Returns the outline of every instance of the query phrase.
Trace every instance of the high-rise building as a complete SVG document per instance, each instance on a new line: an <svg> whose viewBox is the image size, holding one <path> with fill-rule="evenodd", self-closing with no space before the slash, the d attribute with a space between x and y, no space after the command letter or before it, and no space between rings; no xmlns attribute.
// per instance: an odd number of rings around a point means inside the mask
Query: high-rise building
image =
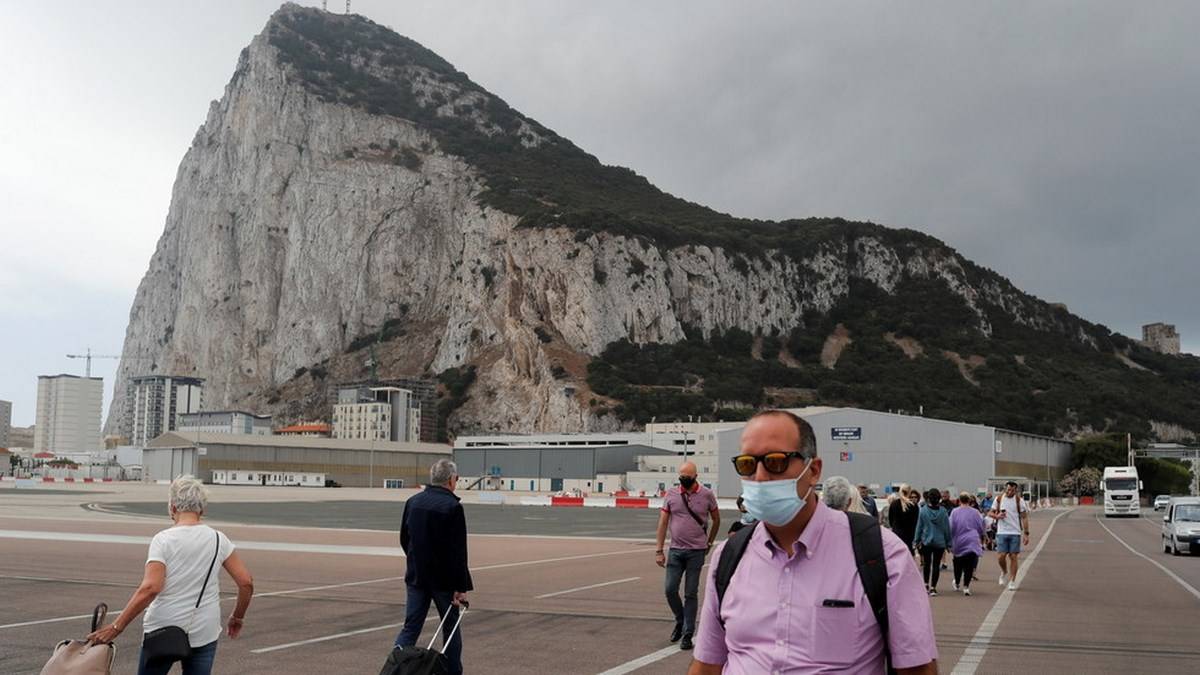
<svg viewBox="0 0 1200 675"><path fill-rule="evenodd" d="M420 438L420 404L410 390L395 387L354 385L340 388L338 392L338 402L333 408L333 438L407 442L418 442Z"/></svg>
<svg viewBox="0 0 1200 675"><path fill-rule="evenodd" d="M1178 355L1181 351L1181 338L1174 325L1159 323L1143 325L1143 337L1142 342L1148 347L1156 351L1166 354Z"/></svg>
<svg viewBox="0 0 1200 675"><path fill-rule="evenodd" d="M10 443L11 419L12 404L8 401L0 400L0 448L8 448Z"/></svg>
<svg viewBox="0 0 1200 675"><path fill-rule="evenodd" d="M394 387L410 391L416 402L414 407L420 411L417 439L422 442L436 442L439 437L439 422L437 412L437 382L431 379L415 377L396 377L364 382L349 382L337 385L337 391L354 387L362 388L379 387Z"/></svg>
<svg viewBox="0 0 1200 675"><path fill-rule="evenodd" d="M165 432L177 430L179 414L200 412L203 400L203 379L198 378L155 375L131 377L127 387L125 417L122 433L133 446L144 447L151 440Z"/></svg>
<svg viewBox="0 0 1200 675"><path fill-rule="evenodd" d="M176 430L184 434L191 432L203 432L254 435L272 435L272 417L268 415L258 415L243 411L201 411L203 412L179 413Z"/></svg>
<svg viewBox="0 0 1200 675"><path fill-rule="evenodd" d="M35 432L33 446L36 451L60 454L94 452L102 449L100 421L103 395L103 378L60 374L53 376L39 376L38 385Z"/></svg>

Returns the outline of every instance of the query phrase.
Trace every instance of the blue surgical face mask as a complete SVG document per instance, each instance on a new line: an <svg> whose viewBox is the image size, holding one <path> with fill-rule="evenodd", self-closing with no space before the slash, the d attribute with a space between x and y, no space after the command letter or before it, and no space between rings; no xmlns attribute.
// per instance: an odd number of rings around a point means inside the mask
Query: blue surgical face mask
<svg viewBox="0 0 1200 675"><path fill-rule="evenodd" d="M804 508L807 499L813 489L811 485L802 498L797 494L796 485L811 467L812 462L810 458L801 474L793 479L786 479L766 481L758 481L742 479L742 484L744 504L749 514L756 519L777 526L787 525Z"/></svg>

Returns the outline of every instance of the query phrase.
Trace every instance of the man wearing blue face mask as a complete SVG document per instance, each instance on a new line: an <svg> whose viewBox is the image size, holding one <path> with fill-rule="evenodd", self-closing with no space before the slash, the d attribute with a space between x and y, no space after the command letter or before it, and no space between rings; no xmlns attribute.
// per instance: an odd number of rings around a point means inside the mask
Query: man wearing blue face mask
<svg viewBox="0 0 1200 675"><path fill-rule="evenodd" d="M791 412L775 410L757 414L742 430L740 454L733 458L748 512L761 523L743 528L715 550L689 675L745 674L775 672L844 672L884 674L889 666L902 674L937 674L937 655L929 599L906 546L870 516L833 511L811 494L821 478L822 462L817 456L815 436L809 424Z"/></svg>
<svg viewBox="0 0 1200 675"><path fill-rule="evenodd" d="M679 484L668 491L663 500L657 534L656 564L666 568L665 594L676 623L670 638L671 642L680 641L681 650L692 650L698 603L698 592L701 570L707 553L719 531L720 516L715 495L696 480L697 468L693 462L683 462L679 472ZM669 529L671 541L669 552L664 552L664 541ZM680 579L684 579L684 600L679 597Z"/></svg>

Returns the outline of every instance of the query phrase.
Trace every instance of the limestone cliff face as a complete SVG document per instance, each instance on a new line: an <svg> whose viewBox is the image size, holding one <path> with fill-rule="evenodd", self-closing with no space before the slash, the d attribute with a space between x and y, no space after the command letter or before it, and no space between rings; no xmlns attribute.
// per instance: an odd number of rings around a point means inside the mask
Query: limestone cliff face
<svg viewBox="0 0 1200 675"><path fill-rule="evenodd" d="M412 121L330 101L306 88L264 32L245 50L221 100L213 103L178 171L165 228L133 304L117 383L144 372L205 377L207 408L246 407L288 415L317 414L332 381L366 376L365 355L346 352L350 343L390 322L401 329L380 355L380 376L432 373L469 363L479 368L471 399L455 416L458 428L519 431L595 429L616 424L589 413L585 362L615 340L676 342L687 324L707 330L737 326L752 332L791 331L806 310L828 311L857 277L891 291L904 276L940 277L972 306L982 296L1032 327L1053 321L1043 305L999 282L972 280L963 260L945 248L900 250L869 236L816 247L803 256L775 254L749 258L707 246L660 247L633 238L559 228L518 227L518 219L479 200L485 184L476 168L444 150L436 137ZM415 66L409 74L424 92L441 89L439 114L456 115L453 98L480 97L480 93L446 88ZM110 430L122 419L124 401L118 387L109 420ZM537 128L520 129L523 145L542 143ZM297 373L323 362L330 376ZM315 11L286 6L279 14ZM989 331L985 315L979 312L980 330Z"/></svg>

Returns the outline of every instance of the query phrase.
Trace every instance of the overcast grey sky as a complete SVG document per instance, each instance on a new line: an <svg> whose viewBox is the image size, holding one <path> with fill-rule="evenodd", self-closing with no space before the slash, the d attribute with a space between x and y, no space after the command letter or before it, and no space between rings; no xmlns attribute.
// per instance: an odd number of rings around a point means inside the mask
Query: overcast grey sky
<svg viewBox="0 0 1200 675"><path fill-rule="evenodd" d="M507 102L609 163L631 167L665 190L731 214L774 219L815 215L841 216L924 230L1045 300L1065 302L1076 314L1137 338L1144 322L1176 323L1190 352L1200 353L1200 319L1191 299L1200 285L1200 227L1200 87L1200 3L1058 2L601 2L353 2L353 10L427 45ZM178 164L213 99L219 98L243 46L261 29L277 2L7 2L0 28L0 57L6 75L0 96L0 399L13 400L13 423L33 424L37 374L83 371L83 364L63 357L90 346L99 353L119 355L133 295L161 232ZM103 359L92 367L111 391L116 361Z"/></svg>

